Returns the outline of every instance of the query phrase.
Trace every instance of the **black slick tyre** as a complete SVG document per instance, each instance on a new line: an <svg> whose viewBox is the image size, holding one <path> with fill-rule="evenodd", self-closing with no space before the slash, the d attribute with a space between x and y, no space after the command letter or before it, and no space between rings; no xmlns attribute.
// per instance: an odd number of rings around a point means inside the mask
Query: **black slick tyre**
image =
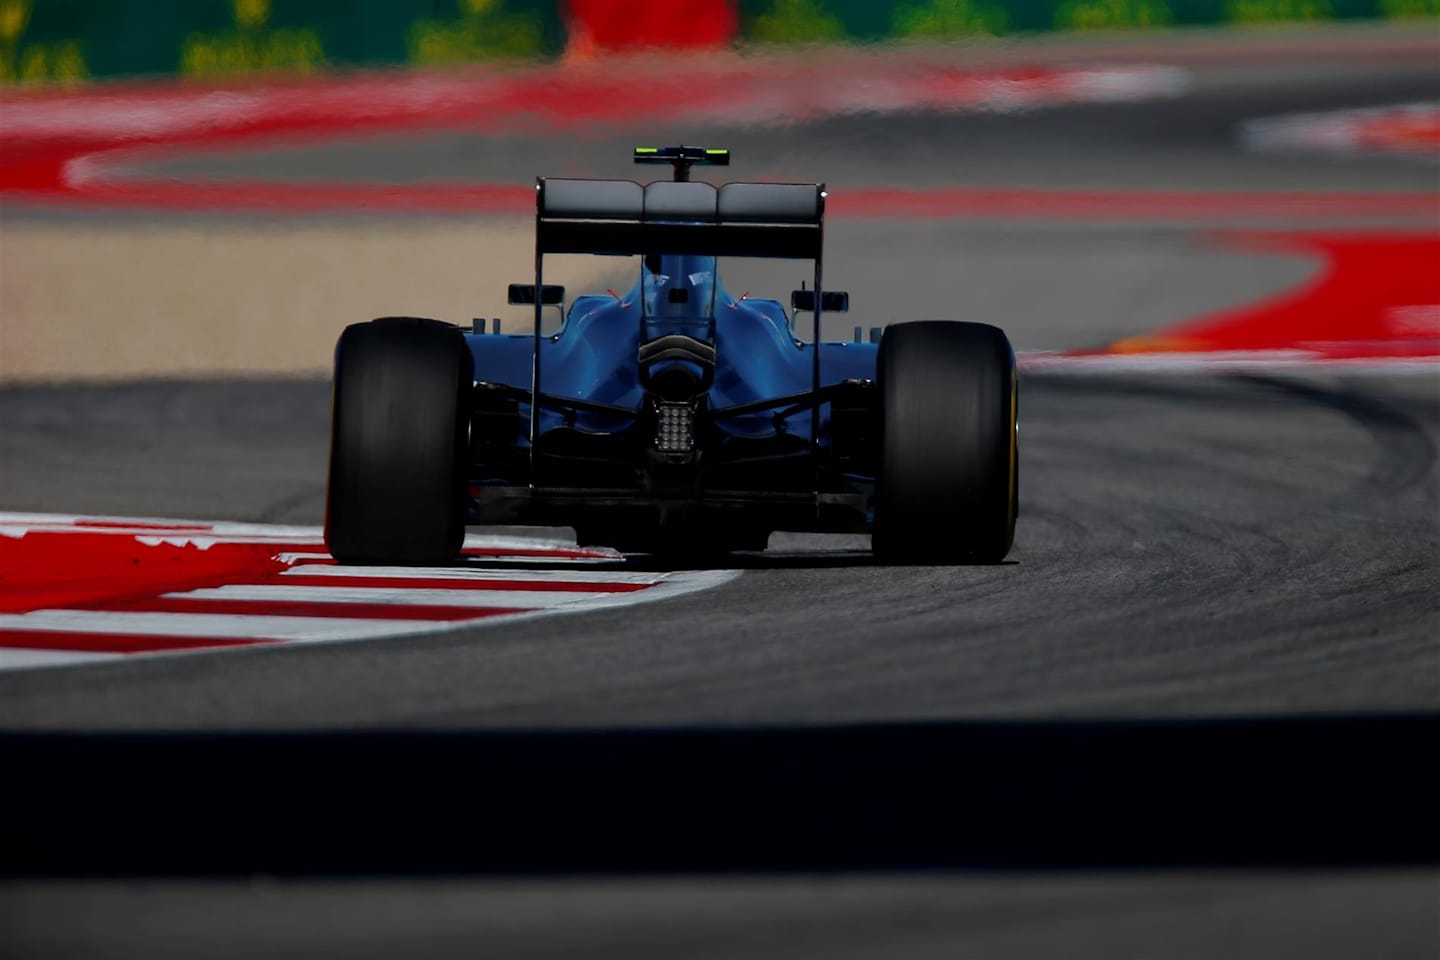
<svg viewBox="0 0 1440 960"><path fill-rule="evenodd" d="M1014 352L1005 334L997 327L976 323L933 321L891 325L884 332L879 349L878 378L883 407L882 456L874 503L873 548L877 560L888 563L1000 563L1012 547L1018 504L1018 386Z"/></svg>
<svg viewBox="0 0 1440 960"><path fill-rule="evenodd" d="M468 395L472 384L473 361L461 331L451 324L416 318L387 318L347 326L336 347L332 405L332 428L324 539L331 554L341 563L426 565L448 563L457 556L463 541L467 504L465 468L468 437Z"/></svg>

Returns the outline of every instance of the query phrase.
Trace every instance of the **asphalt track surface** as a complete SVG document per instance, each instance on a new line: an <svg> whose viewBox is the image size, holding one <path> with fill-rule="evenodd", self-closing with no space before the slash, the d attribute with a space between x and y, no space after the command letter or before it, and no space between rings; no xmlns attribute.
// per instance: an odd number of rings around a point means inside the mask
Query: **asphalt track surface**
<svg viewBox="0 0 1440 960"><path fill-rule="evenodd" d="M745 575L715 590L637 609L400 640L252 650L0 675L0 724L10 730L135 732L103 741L12 739L4 745L12 782L49 785L5 800L8 818L31 816L57 873L121 872L146 860L203 882L51 880L0 887L0 931L17 955L176 955L816 956L1434 957L1440 950L1440 841L1432 814L1440 682L1440 377L1290 372L1027 376L1022 393L1022 514L1012 561L1000 567L875 568L858 540L777 535L768 554L736 558ZM237 381L0 390L0 507L296 523L320 520L328 393L325 383ZM1227 253L1179 226L1024 223L835 224L849 288L907 297L918 315L981 315L1007 326L1022 349L1092 345L1290 287L1310 265ZM1017 156L1091 129L1084 151L1105 176L1260 188L1301 182L1336 190L1436 185L1434 165L1297 158L1241 156L1224 135L1248 115L1440 95L1440 72L1401 64L1350 88L1319 70L1203 73L1196 104L1059 108L1013 117L899 119L879 133L863 119L849 136L927 143L929 177L966 143ZM776 150L803 158L816 131L789 130ZM231 880L230 871L310 875L308 880ZM419 164L445 143L395 145ZM391 874L384 881L324 880L347 871ZM1054 155L1055 180L1073 170Z"/></svg>

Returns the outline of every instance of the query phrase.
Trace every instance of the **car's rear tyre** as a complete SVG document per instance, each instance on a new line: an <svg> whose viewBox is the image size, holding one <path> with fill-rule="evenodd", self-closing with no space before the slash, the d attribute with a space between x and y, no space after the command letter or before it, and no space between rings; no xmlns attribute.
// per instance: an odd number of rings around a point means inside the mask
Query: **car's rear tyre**
<svg viewBox="0 0 1440 960"><path fill-rule="evenodd" d="M451 324L416 318L387 318L347 326L336 347L329 477L326 504L325 541L330 553L343 564L443 564L456 558L463 541L467 502L464 470L468 436L467 396L472 385L473 361L461 331Z"/></svg>
<svg viewBox="0 0 1440 960"><path fill-rule="evenodd" d="M892 325L886 329L879 348L878 375L883 407L882 459L874 506L873 548L876 558L886 563L1000 562L1011 549L1018 506L1017 374L1013 349L1002 330L986 324L936 321Z"/></svg>

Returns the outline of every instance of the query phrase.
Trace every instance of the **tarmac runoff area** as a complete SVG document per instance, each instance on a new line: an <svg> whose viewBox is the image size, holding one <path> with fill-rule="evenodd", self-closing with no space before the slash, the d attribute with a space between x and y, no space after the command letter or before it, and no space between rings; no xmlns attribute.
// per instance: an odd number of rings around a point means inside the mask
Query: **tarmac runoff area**
<svg viewBox="0 0 1440 960"><path fill-rule="evenodd" d="M1158 101L1061 105L1028 111L835 116L766 131L657 118L646 139L715 141L737 150L732 176L800 175L859 190L974 188L1005 205L942 216L834 214L827 275L851 291L855 311L831 330L931 315L998 321L1030 355L1022 391L1022 512L1013 563L997 568L875 569L857 540L776 535L770 553L734 559L742 575L705 591L638 607L349 643L286 644L0 673L0 724L11 731L167 731L134 741L5 738L5 770L31 788L0 800L7 845L63 865L96 856L182 856L219 821L231 825L218 876L205 883L12 882L0 894L0 935L15 956L65 946L90 955L181 955L199 941L236 954L311 956L365 949L442 956L478 939L535 955L746 955L778 942L793 956L1434 956L1439 948L1433 782L1416 767L1436 739L1440 629L1440 377L1431 355L1435 166L1431 158L1243 151L1233 134L1245 120L1436 100L1434 57L1327 53L1325 65L1183 45L1128 57L1182 67L1191 85ZM481 216L315 214L23 204L7 194L0 229L0 356L12 385L0 390L0 510L313 526L323 510L328 350L343 323L391 312L494 316L503 284L528 272L528 223ZM461 131L268 148L238 157L148 159L143 169L291 181L311 163L371 183L377 164L403 186L449 164L521 184L536 172L625 176L629 131L592 132L583 155L520 130L495 138ZM328 873L342 862L389 881L249 880L254 872ZM1343 323L1318 345L1285 326L1314 305L1316 324ZM784 269L742 264L759 289L790 289ZM1258 201L1199 209L1174 200L1220 192ZM1359 208L1275 202L1284 193L1327 194ZM666 575L637 559L607 562L613 576ZM237 733L239 740L186 742L179 731ZM1116 202L1104 215L1074 215L1099 193ZM387 747L360 730L408 730Z"/></svg>

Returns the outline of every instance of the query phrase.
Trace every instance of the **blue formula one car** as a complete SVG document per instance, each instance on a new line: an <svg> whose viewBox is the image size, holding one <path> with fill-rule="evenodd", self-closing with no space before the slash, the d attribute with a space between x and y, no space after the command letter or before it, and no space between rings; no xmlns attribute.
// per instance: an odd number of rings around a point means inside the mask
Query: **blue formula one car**
<svg viewBox="0 0 1440 960"><path fill-rule="evenodd" d="M330 551L343 564L443 564L456 559L467 523L574 527L579 541L633 552L694 554L764 549L773 530L871 533L874 553L884 563L999 562L1011 548L1018 504L1017 377L1013 349L1001 329L978 323L935 321L891 324L875 342L821 342L821 315L848 307L848 296L822 288L825 187L821 184L729 183L718 187L688 178L694 164L729 164L728 151L676 147L636 149L636 161L672 165L674 178L642 185L628 180L538 179L534 284L511 285L509 301L535 305L533 332L503 335L417 318L387 318L348 326L337 343L325 536ZM579 296L564 310L563 289L543 284L545 254L639 255L639 275L629 292ZM793 292L790 313L779 300L732 295L721 282L717 258L728 256L813 260L814 288ZM553 334L542 331L542 310L560 304L564 322ZM810 340L796 334L797 313L814 315Z"/></svg>

